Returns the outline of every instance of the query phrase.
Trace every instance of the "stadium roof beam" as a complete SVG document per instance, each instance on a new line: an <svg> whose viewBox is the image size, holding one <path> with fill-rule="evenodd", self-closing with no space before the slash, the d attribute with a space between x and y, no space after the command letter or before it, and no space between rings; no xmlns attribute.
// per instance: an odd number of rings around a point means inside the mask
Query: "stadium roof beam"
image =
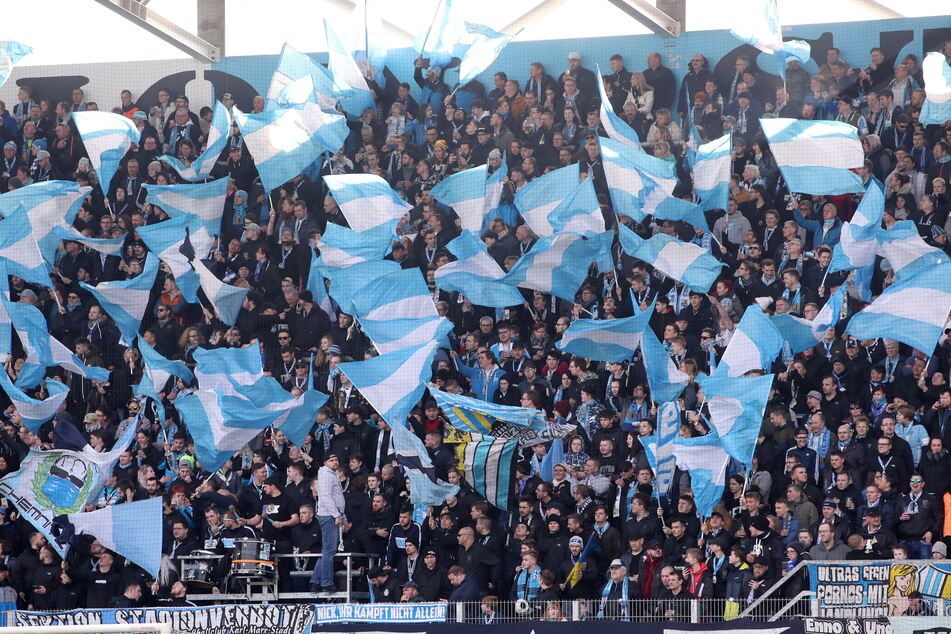
<svg viewBox="0 0 951 634"><path fill-rule="evenodd" d="M179 49L201 62L206 63L216 62L220 60L222 51L221 47L211 43L152 11L146 8L145 4L136 0L95 0L96 2ZM202 4L199 0L199 12Z"/></svg>
<svg viewBox="0 0 951 634"><path fill-rule="evenodd" d="M667 37L671 36L678 37L682 31L682 23L651 4L646 0L608 0L614 5L651 30L656 34Z"/></svg>
<svg viewBox="0 0 951 634"><path fill-rule="evenodd" d="M382 17L381 21L387 37L395 37L401 46L408 46L412 44L416 36L391 21L387 20L386 17ZM327 4L335 6L342 12L346 12L347 15L352 12L356 4L355 0L327 0ZM394 48L391 43L390 47Z"/></svg>
<svg viewBox="0 0 951 634"><path fill-rule="evenodd" d="M500 32L507 33L514 33L524 28L535 24L541 19L547 16L569 2L569 0L545 0L520 16L500 29Z"/></svg>

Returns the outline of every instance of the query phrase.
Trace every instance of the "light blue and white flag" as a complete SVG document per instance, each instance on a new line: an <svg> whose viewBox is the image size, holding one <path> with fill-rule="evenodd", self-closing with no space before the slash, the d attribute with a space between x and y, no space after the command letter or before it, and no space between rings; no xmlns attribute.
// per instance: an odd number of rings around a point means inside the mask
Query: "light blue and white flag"
<svg viewBox="0 0 951 634"><path fill-rule="evenodd" d="M698 245L684 242L665 234L656 234L646 241L625 226L620 225L620 241L625 251L630 256L643 261L672 278L683 283L692 290L706 294L719 277L723 264Z"/></svg>
<svg viewBox="0 0 951 634"><path fill-rule="evenodd" d="M410 501L414 504L433 506L442 505L448 497L457 495L460 487L448 483L437 477L427 450L420 439L408 428L405 422L401 421L390 426L393 450L397 461L410 481Z"/></svg>
<svg viewBox="0 0 951 634"><path fill-rule="evenodd" d="M751 0L744 9L742 18L736 21L737 26L731 31L734 36L761 51L774 56L776 64L776 72L785 82L785 71L787 59L792 58L804 64L810 60L811 48L809 44L801 40L783 41L777 0Z"/></svg>
<svg viewBox="0 0 951 634"><path fill-rule="evenodd" d="M30 304L19 302L11 302L6 291L1 298L5 313L16 333L26 357L24 364L17 379L16 385L21 388L30 389L36 387L44 379L46 368L52 364L52 352L50 348L50 336L48 332L48 325L44 316L38 308ZM8 349L11 342L6 341Z"/></svg>
<svg viewBox="0 0 951 634"><path fill-rule="evenodd" d="M792 355L810 348L814 347L823 340L828 329L835 327L842 317L843 308L847 308L845 301L848 288L846 284L842 284L812 320L796 317L787 313L774 315L770 318L787 344Z"/></svg>
<svg viewBox="0 0 951 634"><path fill-rule="evenodd" d="M92 536L105 548L118 554L139 566L157 579L162 559L163 527L163 508L161 496L144 500L123 504L111 505L93 512L78 512L67 515L68 520L77 536L82 534Z"/></svg>
<svg viewBox="0 0 951 634"><path fill-rule="evenodd" d="M850 319L845 331L859 339L890 338L898 340L927 354L933 352L936 343L944 328L951 310L951 263L946 262L923 270L916 275L890 286L869 305Z"/></svg>
<svg viewBox="0 0 951 634"><path fill-rule="evenodd" d="M604 320L588 319L577 319L573 321L556 346L560 350L591 360L610 362L620 362L630 359L640 344L642 335L652 313L648 311L642 311L630 317Z"/></svg>
<svg viewBox="0 0 951 634"><path fill-rule="evenodd" d="M425 389L424 382L429 380L432 373L432 364L438 344L435 340L417 347L408 348L363 361L338 364L340 371L345 374L369 403L391 428L397 425L405 425L406 419L412 409L420 399Z"/></svg>
<svg viewBox="0 0 951 634"><path fill-rule="evenodd" d="M370 230L388 222L400 219L408 213L412 206L398 196L385 180L378 176L370 174L346 174L342 175L325 175L323 179L352 230L358 232Z"/></svg>
<svg viewBox="0 0 951 634"><path fill-rule="evenodd" d="M419 346L430 341L435 340L444 347L448 347L447 337L452 333L453 323L442 317L427 316L419 318L400 318L383 320L365 319L360 319L360 324L363 330L381 354L385 354L406 348Z"/></svg>
<svg viewBox="0 0 951 634"><path fill-rule="evenodd" d="M879 232L885 203L884 189L881 183L873 178L870 182L851 220L842 225L839 242L835 245L829 267L830 272L846 271L874 265L877 248L877 236Z"/></svg>
<svg viewBox="0 0 951 634"><path fill-rule="evenodd" d="M507 509L514 487L515 470L514 465L519 449L519 443L515 440L505 440L498 438L484 437L484 439L466 443L463 453L463 462L467 467L464 471L465 480L477 494L484 498L487 502L500 509Z"/></svg>
<svg viewBox="0 0 951 634"><path fill-rule="evenodd" d="M299 106L310 100L315 93L323 97L318 99L319 106L326 111L333 112L339 94L328 70L309 56L297 50L285 43L282 48L277 67L272 75L266 95L266 112L280 107ZM310 82L303 82L297 87L306 87L297 98L286 100L290 87L305 77L309 78Z"/></svg>
<svg viewBox="0 0 951 634"><path fill-rule="evenodd" d="M653 331L648 328L642 333L641 346L644 364L651 393L651 397L655 403L662 403L676 400L690 381L690 377L679 369L664 347L658 340ZM653 313L653 304L644 312Z"/></svg>
<svg viewBox="0 0 951 634"><path fill-rule="evenodd" d="M145 185L147 191L146 202L161 208L172 218L185 214L192 214L199 217L210 236L220 235L222 217L230 179L225 177L207 183L170 185Z"/></svg>
<svg viewBox="0 0 951 634"><path fill-rule="evenodd" d="M445 67L452 59L457 44L465 39L465 27L460 14L456 9L454 0L440 0L432 21L426 31L420 33L413 44L413 49L424 58L428 58L430 66L436 66Z"/></svg>
<svg viewBox="0 0 951 634"><path fill-rule="evenodd" d="M329 59L329 71L342 95L340 105L353 118L359 118L367 108L375 109L373 95L359 67L344 43L331 26L329 21L324 17L324 23ZM340 148L328 148L335 151Z"/></svg>
<svg viewBox="0 0 951 634"><path fill-rule="evenodd" d="M951 68L942 52L928 52L922 63L922 73L926 98L922 106L919 118L920 122L925 125L932 124L940 125L951 120Z"/></svg>
<svg viewBox="0 0 951 634"><path fill-rule="evenodd" d="M646 214L652 214L657 206L672 194L677 184L677 179L674 164L643 152L637 152L622 143L612 139L600 138L600 144L605 176L615 211L620 215L626 215L638 221L642 221Z"/></svg>
<svg viewBox="0 0 951 634"><path fill-rule="evenodd" d="M716 432L721 438L723 448L731 457L749 467L756 445L756 441L761 427L766 406L769 400L774 375L770 374L752 377L729 377L719 372L713 376L699 375L698 379L709 408L711 422Z"/></svg>
<svg viewBox="0 0 951 634"><path fill-rule="evenodd" d="M46 287L50 287L50 267L42 255L25 210L21 205L14 213L0 220L0 259L9 275L14 275L32 283Z"/></svg>
<svg viewBox="0 0 951 634"><path fill-rule="evenodd" d="M215 101L213 116L209 129L207 141L205 148L198 157L194 159L190 166L186 166L178 159L171 155L161 155L156 159L170 165L185 181L194 182L208 178L218 159L227 144L232 122L232 117L230 112L221 101ZM217 230L211 235L218 235Z"/></svg>
<svg viewBox="0 0 951 634"><path fill-rule="evenodd" d="M4 84L12 71L13 67L17 64L22 57L23 57L33 52L31 47L16 41L4 41L0 43L0 87Z"/></svg>
<svg viewBox="0 0 951 634"><path fill-rule="evenodd" d="M864 163L864 153L855 127L843 122L819 120L814 121L783 118L761 119L761 125L778 165L790 191L818 195L837 195L864 191L862 180L852 169L861 168Z"/></svg>
<svg viewBox="0 0 951 634"><path fill-rule="evenodd" d="M53 417L65 401L68 395L69 389L66 385L51 379L46 380L47 399L36 399L29 396L13 384L6 372L0 372L0 386L12 403L25 426L34 434L38 434L41 426Z"/></svg>
<svg viewBox="0 0 951 634"><path fill-rule="evenodd" d="M779 354L783 345L783 338L776 326L763 312L758 304L754 303L747 307L724 352L716 371L718 376L739 377L750 371L768 369Z"/></svg>
<svg viewBox="0 0 951 634"><path fill-rule="evenodd" d="M876 238L878 243L879 255L886 259L894 272L896 281L901 281L907 279L923 269L945 262L949 262L948 256L940 249L930 246L921 238L915 223L909 219L895 224L887 231L878 231Z"/></svg>
<svg viewBox="0 0 951 634"><path fill-rule="evenodd" d="M587 276L590 264L598 259L601 251L602 240L565 232L552 237L548 236L540 237L531 250L521 258L501 280L503 283L518 287L537 290L554 295L571 302L575 301L575 295Z"/></svg>
<svg viewBox="0 0 951 634"><path fill-rule="evenodd" d="M214 312L222 322L228 325L236 324L237 319L245 298L250 291L249 287L239 287L221 281L200 259L196 258L191 263L199 279L201 289L212 307Z"/></svg>
<svg viewBox="0 0 951 634"><path fill-rule="evenodd" d="M499 308L523 304L524 299L519 291L509 285L498 282L506 273L488 253L486 245L471 232L465 231L447 244L447 249L458 258L456 262L451 262L438 268L435 273L435 280L437 287L447 290L460 292L475 305Z"/></svg>
<svg viewBox="0 0 951 634"><path fill-rule="evenodd" d="M657 205L653 212L654 217L660 220L682 221L709 232L709 226L705 216L703 208L699 205L690 201L674 197L667 197Z"/></svg>
<svg viewBox="0 0 951 634"><path fill-rule="evenodd" d="M313 297L315 305L323 311L328 317L332 323L337 320L333 302L328 294L324 276L319 269L316 253L314 249L310 247L310 267L306 285L306 290L310 291Z"/></svg>
<svg viewBox="0 0 951 634"><path fill-rule="evenodd" d="M191 382L194 378L194 374L183 361L166 359L141 337L136 341L143 361L143 374L142 383L148 384L152 392L156 393L163 392L169 378L173 377L181 379L186 382Z"/></svg>
<svg viewBox="0 0 951 634"><path fill-rule="evenodd" d="M721 439L712 433L704 436L689 438L677 438L674 442L674 451L677 466L690 475L690 486L698 514L702 517L710 517L714 508L722 499L730 457L722 446Z"/></svg>
<svg viewBox="0 0 951 634"><path fill-rule="evenodd" d="M264 412L270 412L276 415L270 426L283 430L290 442L298 446L304 443L307 435L313 427L319 410L330 399L328 394L309 388L297 397L285 390L275 377L261 376L251 385L243 385L236 380L231 382L240 397L247 399L247 407L254 407Z"/></svg>
<svg viewBox="0 0 951 634"><path fill-rule="evenodd" d="M80 187L76 182L55 180L31 184L0 195L0 213L6 218L16 215L18 219L13 222L28 221L44 259L52 265L56 260L56 252L60 242L65 236L59 233L61 225L69 226L69 234L79 234L71 227L87 195L92 191L92 187ZM22 204L26 218L18 214L18 207Z"/></svg>
<svg viewBox="0 0 951 634"><path fill-rule="evenodd" d="M701 201L701 205L704 210L727 209L730 190L730 180L732 173L732 131L719 138L702 145L697 148L695 159L692 165L692 175L694 188Z"/></svg>
<svg viewBox="0 0 951 634"><path fill-rule="evenodd" d="M139 142L141 133L130 118L116 113L100 111L76 111L71 116L81 137L92 166L98 175L100 187L104 194L108 193L111 181L118 170L121 160L132 145Z"/></svg>
<svg viewBox="0 0 951 634"><path fill-rule="evenodd" d="M351 18L351 24L358 25L352 30L349 48L350 52L361 71L365 75L369 73L373 75L383 70L386 65L388 50L385 31L384 32L381 16L383 12L381 0L364 0L354 2L354 8Z"/></svg>
<svg viewBox="0 0 951 634"><path fill-rule="evenodd" d="M583 235L600 234L605 231L604 219L593 183L593 178L588 177L576 185L573 193L548 214L548 221L554 233L571 232Z"/></svg>
<svg viewBox="0 0 951 634"><path fill-rule="evenodd" d="M240 396L235 386L246 386L254 384L263 374L263 365L258 346L254 345L244 348L195 349L194 356L196 363L194 374L199 386L203 390L214 390L227 396Z"/></svg>
<svg viewBox="0 0 951 634"><path fill-rule="evenodd" d="M123 246L127 236L124 234L116 238L90 238L80 233L75 229L63 223L52 228L51 237L57 240L64 240L77 242L106 256L121 256ZM38 240L42 253L43 247Z"/></svg>
<svg viewBox="0 0 951 634"><path fill-rule="evenodd" d="M333 268L340 267L348 267L361 263L370 261L381 260L390 250L397 220L391 220L362 232L358 232L329 222L318 243L320 254L319 262L321 266Z"/></svg>
<svg viewBox="0 0 951 634"><path fill-rule="evenodd" d="M438 183L430 192L431 196L439 202L452 207L461 220L461 228L470 231L480 231L483 226L484 219L487 171L488 166L484 165L467 169L452 175Z"/></svg>
<svg viewBox="0 0 951 634"><path fill-rule="evenodd" d="M207 231L201 218L192 214L184 214L155 224L138 227L137 232L149 249L168 265L185 300L190 303L198 303L197 291L200 281L192 262L210 251L214 241Z"/></svg>
<svg viewBox="0 0 951 634"><path fill-rule="evenodd" d="M657 413L657 432L647 438L647 442L642 442L651 468L655 476L655 492L658 499L667 495L673 479L676 465L675 450L675 441L679 436L681 421L681 413L677 401L670 401L659 405Z"/></svg>
<svg viewBox="0 0 951 634"><path fill-rule="evenodd" d="M604 83L601 79L600 66L596 64L600 102L600 121L608 137L638 152L644 152L639 136L614 110L604 87Z"/></svg>
<svg viewBox="0 0 951 634"><path fill-rule="evenodd" d="M555 465L564 463L564 440L556 438L551 444L539 468L539 474L545 482L552 482L554 479L554 469Z"/></svg>
<svg viewBox="0 0 951 634"><path fill-rule="evenodd" d="M403 269L369 281L352 300L358 318L374 320L399 319L411 319L437 316L433 299L419 268Z"/></svg>
<svg viewBox="0 0 951 634"><path fill-rule="evenodd" d="M72 351L55 338L51 336L49 338L49 344L52 357L50 365L57 365L63 369L74 373L86 379L93 381L108 381L110 372L107 368L95 366L88 366Z"/></svg>
<svg viewBox="0 0 951 634"><path fill-rule="evenodd" d="M538 236L551 236L556 232L550 221L549 215L577 192L580 181L580 165L575 163L570 165L554 170L531 181L516 193L514 201L515 205L525 221Z"/></svg>
<svg viewBox="0 0 951 634"><path fill-rule="evenodd" d="M486 220L493 219L498 215L497 210L501 202L501 198L504 188L504 184L503 180L507 174L506 152L503 150L500 167L488 177L485 184L485 201L484 205L483 216Z"/></svg>
<svg viewBox="0 0 951 634"><path fill-rule="evenodd" d="M9 359L12 352L12 320L6 308L6 304L10 297L9 290L9 278L4 265L0 261L0 363L4 363Z"/></svg>
<svg viewBox="0 0 951 634"><path fill-rule="evenodd" d="M521 31L511 35L498 32L485 25L471 22L463 22L467 35L464 40L469 44L462 59L459 69L459 84L464 85L486 70L495 60L501 52Z"/></svg>
<svg viewBox="0 0 951 634"><path fill-rule="evenodd" d="M95 286L80 282L80 286L91 294L113 320L120 332L121 338L125 345L130 346L137 335L148 304L158 270L158 258L152 253L148 253L141 274L129 280L102 282Z"/></svg>
<svg viewBox="0 0 951 634"><path fill-rule="evenodd" d="M388 274L397 272L402 269L399 264L391 260L374 260L338 268L329 268L318 265L318 270L332 282L329 291L330 297L337 303L341 311L350 315L354 315L356 310L353 304L354 298L358 296L363 287L373 280Z"/></svg>

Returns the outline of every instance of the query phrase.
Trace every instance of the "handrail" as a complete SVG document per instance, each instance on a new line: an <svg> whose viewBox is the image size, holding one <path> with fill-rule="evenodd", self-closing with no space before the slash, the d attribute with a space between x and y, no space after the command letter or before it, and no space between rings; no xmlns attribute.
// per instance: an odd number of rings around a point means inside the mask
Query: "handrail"
<svg viewBox="0 0 951 634"><path fill-rule="evenodd" d="M737 618L742 618L747 617L760 605L777 590L782 587L784 583L807 564L806 559L798 563L791 571L782 577L774 584L761 596L757 599L738 615Z"/></svg>
<svg viewBox="0 0 951 634"><path fill-rule="evenodd" d="M775 613L770 616L768 620L769 622L773 622L777 620L802 599L808 597L814 597L814 592L807 590L803 590L798 594L787 602L787 604L781 608Z"/></svg>

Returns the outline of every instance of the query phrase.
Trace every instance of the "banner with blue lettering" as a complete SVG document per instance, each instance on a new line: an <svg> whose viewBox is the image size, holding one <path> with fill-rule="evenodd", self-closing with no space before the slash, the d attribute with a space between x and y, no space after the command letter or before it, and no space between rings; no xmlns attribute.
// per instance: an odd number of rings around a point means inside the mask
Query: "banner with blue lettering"
<svg viewBox="0 0 951 634"><path fill-rule="evenodd" d="M833 617L837 618L858 617L869 618L913 614L922 609L935 610L942 604L939 600L943 599L944 615L951 615L951 563L936 563L926 560L904 560L900 561L842 564L808 563L811 586L819 603L819 617Z"/></svg>

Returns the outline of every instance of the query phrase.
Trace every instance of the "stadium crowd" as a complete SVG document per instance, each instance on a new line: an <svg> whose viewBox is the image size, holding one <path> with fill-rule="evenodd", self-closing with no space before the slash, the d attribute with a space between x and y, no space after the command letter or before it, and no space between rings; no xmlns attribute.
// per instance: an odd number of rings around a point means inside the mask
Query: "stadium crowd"
<svg viewBox="0 0 951 634"><path fill-rule="evenodd" d="M861 196L810 197L789 192L758 126L762 118L835 119L857 127L868 157L858 174L886 185L885 225L912 219L926 243L949 252L951 127L918 124L924 94L917 56L889 60L875 47L866 63L847 63L832 47L813 76L791 61L784 86L741 53L729 77L714 77L711 61L697 52L680 82L658 53L648 54L644 70L630 71L619 54L600 78L572 51L563 70L533 63L516 77L498 71L487 88L473 81L451 96L445 69L417 62L413 85L369 77L378 105L351 123L347 145L325 160L320 174L368 173L382 176L412 207L387 258L424 273L438 312L456 327L432 369L438 388L501 404L543 409L550 420L576 425L551 482L538 473L547 445L524 449L518 457L510 508L493 508L466 484L445 416L427 394L408 421L428 449L437 476L461 488L439 508L415 509L391 449L389 428L336 365L376 354L358 322L335 306L328 315L306 288L312 250L327 224L347 222L322 180L301 175L274 192L265 192L236 125L212 175L231 179L218 245L205 259L221 280L251 289L233 328L223 324L207 306L187 303L164 264L154 287L141 336L163 355L194 367L195 349L259 345L266 371L296 395L307 388L310 373L329 398L305 443L294 447L280 431L267 431L212 475L199 464L174 400L190 386L172 379L160 396L166 417L158 420L155 404L132 396L144 369L137 349L123 346L112 319L80 285L138 276L148 251L134 230L169 217L146 201L143 185L179 183L176 173L156 157L167 152L188 166L204 145L213 110L160 90L158 103L138 103L124 90L114 110L131 118L143 133L112 182L90 192L74 225L90 238L128 236L123 257L105 256L66 241L46 289L11 277L11 300L37 305L48 317L49 331L87 363L112 371L106 383L51 369L71 389L64 408L34 436L7 406L0 436L0 476L14 472L29 449L53 447L61 425L74 425L93 447L108 448L129 424L140 424L134 445L122 455L96 507L161 496L165 504L165 566L155 580L90 539L63 561L12 505L0 509L0 596L32 609L183 604L186 591L176 564L195 549L224 555L214 581L223 582L230 539L255 536L274 542L278 553L323 553L323 559L284 559L281 590L328 592L334 590L334 551L373 553L380 561L366 572L376 601L481 601L484 622L494 621L501 601L525 599L546 619L562 620L563 600L590 600L589 618L687 618L690 598L701 598L709 615L735 616L804 559L943 559L951 542L951 341L944 336L934 350L912 350L892 340L854 340L838 324L817 347L775 361L775 383L751 466L734 465L722 500L710 518L697 516L688 473L676 472L670 493L659 502L642 440L654 432L656 411L641 359L603 365L561 353L555 345L573 320L625 317L657 300L649 323L677 366L693 378L716 364L747 305L811 319L848 276L827 271L832 251ZM474 305L458 293L436 289L432 272L454 259L444 246L459 233L454 211L429 195L435 185L454 172L484 164L505 172L502 205L481 236L491 256L507 271L537 240L514 206L514 194L540 174L574 162L594 183L608 228L623 223L645 238L659 231L699 245L728 266L708 294L692 292L615 247L616 274L591 272L574 303L526 290L523 305L497 310ZM693 197L684 141L694 125L706 140L734 131L729 209L707 212L708 227L614 215L599 152L599 80L615 112L638 133L647 151L677 166L677 196ZM98 184L70 113L110 106L114 96L74 89L71 102L52 103L23 84L11 109L0 103L0 191L52 179ZM683 437L708 434L700 389L691 381L680 399ZM15 380L25 361L16 339L5 370ZM876 295L893 281L890 269L877 265L871 288ZM793 598L807 581L801 570L780 591ZM589 539L599 545L569 579ZM848 315L863 305L850 293Z"/></svg>

